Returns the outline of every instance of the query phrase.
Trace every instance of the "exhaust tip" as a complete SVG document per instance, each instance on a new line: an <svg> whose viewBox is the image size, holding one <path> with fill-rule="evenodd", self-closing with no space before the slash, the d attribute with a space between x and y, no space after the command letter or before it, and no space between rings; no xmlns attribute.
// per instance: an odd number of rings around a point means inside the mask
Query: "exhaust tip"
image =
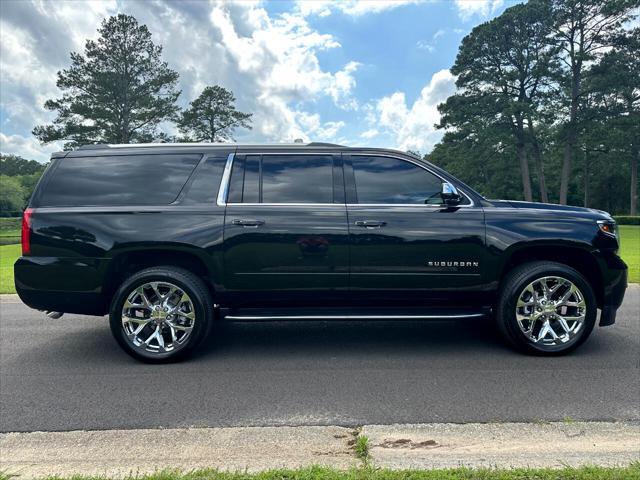
<svg viewBox="0 0 640 480"><path fill-rule="evenodd" d="M57 319L61 318L64 314L63 312L47 311L45 311L46 316L49 318L53 319Z"/></svg>

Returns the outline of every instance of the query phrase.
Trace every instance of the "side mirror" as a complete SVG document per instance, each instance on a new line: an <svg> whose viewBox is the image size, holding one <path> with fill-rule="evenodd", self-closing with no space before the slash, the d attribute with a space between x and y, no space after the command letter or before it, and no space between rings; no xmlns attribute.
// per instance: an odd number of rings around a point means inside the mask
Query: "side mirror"
<svg viewBox="0 0 640 480"><path fill-rule="evenodd" d="M445 205L454 206L459 204L461 199L456 187L452 184L448 182L442 182L441 194L442 200Z"/></svg>

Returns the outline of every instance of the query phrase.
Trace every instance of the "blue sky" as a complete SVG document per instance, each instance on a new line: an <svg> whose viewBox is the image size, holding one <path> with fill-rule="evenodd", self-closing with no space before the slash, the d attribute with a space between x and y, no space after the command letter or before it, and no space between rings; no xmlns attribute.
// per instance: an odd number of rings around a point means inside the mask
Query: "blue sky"
<svg viewBox="0 0 640 480"><path fill-rule="evenodd" d="M336 142L351 145L372 145L429 152L442 134L432 127L439 120L436 106L454 92L455 78L447 71L453 63L460 41L474 26L500 14L513 0L377 0L244 2L143 0L60 1L32 0L3 0L0 13L0 151L45 161L61 144L41 145L29 134L34 125L51 121L53 114L42 109L43 102L60 94L55 85L57 71L68 66L70 50L82 51L85 39L94 38L101 19L120 12L131 14L150 28L155 41L164 45L164 58L181 76L181 103L183 107L207 85L219 84L235 92L238 109L254 113L254 129L236 132L238 142L289 142L295 139ZM171 125L162 126L169 133L174 133Z"/></svg>

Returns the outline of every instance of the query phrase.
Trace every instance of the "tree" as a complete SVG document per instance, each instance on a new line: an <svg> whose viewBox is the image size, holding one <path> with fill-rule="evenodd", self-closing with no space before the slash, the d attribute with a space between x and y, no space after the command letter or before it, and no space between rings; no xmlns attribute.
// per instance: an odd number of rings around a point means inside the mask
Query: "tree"
<svg viewBox="0 0 640 480"><path fill-rule="evenodd" d="M189 108L183 112L178 124L180 132L186 135L186 140L200 142L216 142L233 140L233 132L238 127L251 129L250 120L253 115L237 111L234 105L235 99L232 92L218 85L206 87L197 99L191 102Z"/></svg>
<svg viewBox="0 0 640 480"><path fill-rule="evenodd" d="M564 146L560 188L560 204L566 204L573 160L578 139L580 102L585 94L585 75L590 64L598 59L608 47L614 46L616 40L621 34L623 24L632 17L633 8L638 6L638 0L552 0L552 14L555 21L552 42L560 47L559 61L561 66L559 80L562 86L563 104L567 111L563 134Z"/></svg>
<svg viewBox="0 0 640 480"><path fill-rule="evenodd" d="M58 73L57 86L64 92L61 98L45 101L45 109L58 112L52 125L35 126L32 133L43 143L61 140L66 140L65 149L89 143L129 143L150 141L156 134L158 124L165 120L174 118L177 111L176 101L181 92L177 89L178 73L170 69L161 59L162 47L154 44L149 31L145 25L140 25L134 17L122 14L104 19L98 31L99 39L86 41L84 54L71 52L71 67Z"/></svg>
<svg viewBox="0 0 640 480"><path fill-rule="evenodd" d="M551 29L550 13L545 2L534 0L526 4L513 6L495 19L478 26L463 40L451 72L458 76L456 84L460 92L439 107L443 117L440 128L458 127L469 123L470 116L478 117L476 133L482 135L497 128L485 130L488 125L499 125L511 132L511 136L518 158L524 199L532 201L531 177L528 158L530 150L535 157L541 199L547 202L547 192L544 174L542 152L537 135L535 122L540 110L540 104L550 79L550 68L555 51L546 41Z"/></svg>
<svg viewBox="0 0 640 480"><path fill-rule="evenodd" d="M24 207L26 199L28 195L17 177L11 177L4 175L0 175L0 188L2 192L0 196L0 216L13 216L21 212Z"/></svg>
<svg viewBox="0 0 640 480"><path fill-rule="evenodd" d="M0 175L14 176L19 175L29 175L37 173L42 173L46 166L34 160L28 160L16 155L11 154L5 155L0 153Z"/></svg>
<svg viewBox="0 0 640 480"><path fill-rule="evenodd" d="M614 151L619 158L628 159L630 173L629 198L629 215L637 215L638 189L638 164L640 156L640 27L621 36L614 49L603 55L599 63L592 67L588 87L593 93L593 101L598 123L604 126L598 137L600 142L607 141L608 148Z"/></svg>

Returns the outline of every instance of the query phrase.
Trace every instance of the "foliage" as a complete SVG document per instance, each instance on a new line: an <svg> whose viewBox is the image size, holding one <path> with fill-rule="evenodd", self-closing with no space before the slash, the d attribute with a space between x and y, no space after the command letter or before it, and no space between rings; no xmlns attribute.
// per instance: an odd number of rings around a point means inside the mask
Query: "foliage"
<svg viewBox="0 0 640 480"><path fill-rule="evenodd" d="M251 128L250 121L252 115L238 111L234 106L235 98L232 92L220 86L207 86L197 99L192 101L189 108L183 111L178 125L180 132L186 135L185 139L189 141L204 142L221 142L233 140L233 131L238 127Z"/></svg>
<svg viewBox="0 0 640 480"><path fill-rule="evenodd" d="M65 148L72 148L84 144L97 143L127 143L151 141L156 134L158 123L174 118L178 110L175 103L180 93L177 87L178 73L170 69L165 61L161 60L162 47L154 44L149 31L145 25L139 25L135 17L119 14L104 20L98 30L99 39L86 41L84 54L71 52L71 67L58 73L57 86L64 92L61 98L45 101L45 108L58 113L52 125L41 125L34 128L33 133L43 144L58 140L66 140Z"/></svg>
<svg viewBox="0 0 640 480"><path fill-rule="evenodd" d="M616 221L618 225L640 225L640 216L626 216L623 215L619 216L614 216L614 220Z"/></svg>
<svg viewBox="0 0 640 480"><path fill-rule="evenodd" d="M44 170L47 166L33 160L28 160L15 155L0 155L0 217L13 216L19 216L28 203L28 200Z"/></svg>
<svg viewBox="0 0 640 480"><path fill-rule="evenodd" d="M18 177L11 177L4 175L0 175L0 189L2 192L0 195L0 215L5 216L15 215L24 208L25 200L27 196L27 192Z"/></svg>
<svg viewBox="0 0 640 480"><path fill-rule="evenodd" d="M472 134L482 138L493 133L494 144L505 142L514 145L518 159L524 198L530 201L532 197L528 157L530 149L536 154L536 160L540 161L535 121L539 116L538 107L549 83L552 60L556 50L546 42L551 30L551 20L546 3L533 0L528 3L514 6L508 9L500 16L476 27L463 40L451 72L458 77L456 82L459 92L439 107L442 117L440 128L456 128L468 135ZM540 185L541 197L546 201L547 195L544 176L540 175Z"/></svg>
<svg viewBox="0 0 640 480"><path fill-rule="evenodd" d="M46 166L34 160L28 160L16 155L8 154L10 155L0 154L0 175L14 176L21 175L29 175L43 172Z"/></svg>
<svg viewBox="0 0 640 480"><path fill-rule="evenodd" d="M625 30L624 23L635 15L633 7L640 4L639 0L613 0L607 3L596 0L531 0L527 3L508 8L499 17L478 26L462 41L452 72L458 76L456 93L439 106L442 116L438 127L445 129L445 135L427 159L447 169L489 197L527 199L594 206L616 213L637 211L638 167L640 156L640 45L638 30ZM538 192L531 191L530 182L538 184Z"/></svg>

